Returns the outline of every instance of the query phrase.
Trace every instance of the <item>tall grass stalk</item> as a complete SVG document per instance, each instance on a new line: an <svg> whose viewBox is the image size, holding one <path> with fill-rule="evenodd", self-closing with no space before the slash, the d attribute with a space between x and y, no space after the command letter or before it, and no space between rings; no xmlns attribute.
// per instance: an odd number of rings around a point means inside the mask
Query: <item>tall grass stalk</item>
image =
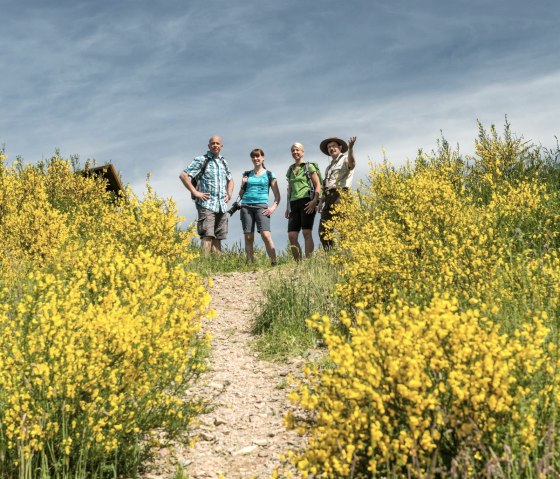
<svg viewBox="0 0 560 479"><path fill-rule="evenodd" d="M293 263L279 269L278 273L271 276L268 283L263 286L264 303L256 315L253 330L258 337L256 341L256 349L267 358L279 359L303 353L310 348L317 347L318 335L306 325L306 319L315 313L336 318L341 310L341 303L334 294L335 286L339 278L337 266L332 265L328 255L318 251L314 258L300 263Z"/></svg>

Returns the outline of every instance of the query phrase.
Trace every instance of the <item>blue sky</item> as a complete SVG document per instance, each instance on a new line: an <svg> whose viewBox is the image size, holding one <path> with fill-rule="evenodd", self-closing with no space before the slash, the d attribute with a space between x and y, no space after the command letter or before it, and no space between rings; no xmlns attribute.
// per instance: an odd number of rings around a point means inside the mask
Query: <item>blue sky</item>
<svg viewBox="0 0 560 479"><path fill-rule="evenodd" d="M380 162L385 148L388 159L397 164L414 157L418 148L433 149L440 134L469 154L478 129L475 121L502 126L506 114L514 131L535 142L551 146L560 132L560 5L557 0L543 1L360 0L356 1L309 0L257 1L194 0L52 1L0 0L2 28L0 35L0 143L4 143L10 159L18 155L32 163L51 156L58 147L65 158L76 153L83 160L94 157L99 164L113 162L125 181L140 195L149 172L154 189L163 197L173 197L189 223L197 217L193 204L177 175L194 157L205 152L210 135L220 134L237 184L243 171L251 167L249 152L257 146L265 151L268 168L278 175L282 194L286 187L284 175L291 160L290 147L295 141L305 144L306 160L327 164L317 145L327 136L358 137L355 149L358 164L355 179L365 178L369 161ZM282 205L272 219L273 236L280 250L286 245L285 194ZM229 244L242 239L238 214L231 220Z"/></svg>

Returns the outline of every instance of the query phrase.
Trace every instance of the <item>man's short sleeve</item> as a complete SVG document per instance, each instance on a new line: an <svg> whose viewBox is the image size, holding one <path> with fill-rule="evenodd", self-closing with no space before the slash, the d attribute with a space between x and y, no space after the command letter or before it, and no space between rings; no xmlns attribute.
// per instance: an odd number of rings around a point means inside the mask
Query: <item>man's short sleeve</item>
<svg viewBox="0 0 560 479"><path fill-rule="evenodd" d="M194 178L201 171L204 159L204 155L200 157L196 157L184 171L186 173L192 178Z"/></svg>

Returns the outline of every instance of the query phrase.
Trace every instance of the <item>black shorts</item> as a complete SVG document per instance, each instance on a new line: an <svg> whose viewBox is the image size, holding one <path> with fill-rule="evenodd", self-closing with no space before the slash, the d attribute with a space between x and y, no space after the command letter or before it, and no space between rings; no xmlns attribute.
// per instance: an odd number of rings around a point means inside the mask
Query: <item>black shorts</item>
<svg viewBox="0 0 560 479"><path fill-rule="evenodd" d="M298 232L303 229L305 230L309 229L310 231L313 227L316 211L314 211L310 214L304 213L305 205L311 201L308 197L305 198L299 199L294 201L290 201L290 212L288 222L288 232Z"/></svg>

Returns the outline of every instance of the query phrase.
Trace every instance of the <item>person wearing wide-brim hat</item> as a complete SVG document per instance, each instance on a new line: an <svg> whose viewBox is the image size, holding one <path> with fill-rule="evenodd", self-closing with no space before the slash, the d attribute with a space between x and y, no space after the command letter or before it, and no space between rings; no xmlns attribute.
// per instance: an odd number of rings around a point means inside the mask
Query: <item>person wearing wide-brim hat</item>
<svg viewBox="0 0 560 479"><path fill-rule="evenodd" d="M324 249L329 249L333 247L333 240L328 237L328 233L325 226L327 221L331 220L333 216L333 207L339 201L341 193L348 190L352 185L353 176L356 163L353 151L353 147L357 138L353 136L346 142L340 138L334 137L327 138L320 143L320 149L325 155L330 156L330 161L325 171L323 183L322 196L318 207L318 211L321 215L319 227L319 236Z"/></svg>

